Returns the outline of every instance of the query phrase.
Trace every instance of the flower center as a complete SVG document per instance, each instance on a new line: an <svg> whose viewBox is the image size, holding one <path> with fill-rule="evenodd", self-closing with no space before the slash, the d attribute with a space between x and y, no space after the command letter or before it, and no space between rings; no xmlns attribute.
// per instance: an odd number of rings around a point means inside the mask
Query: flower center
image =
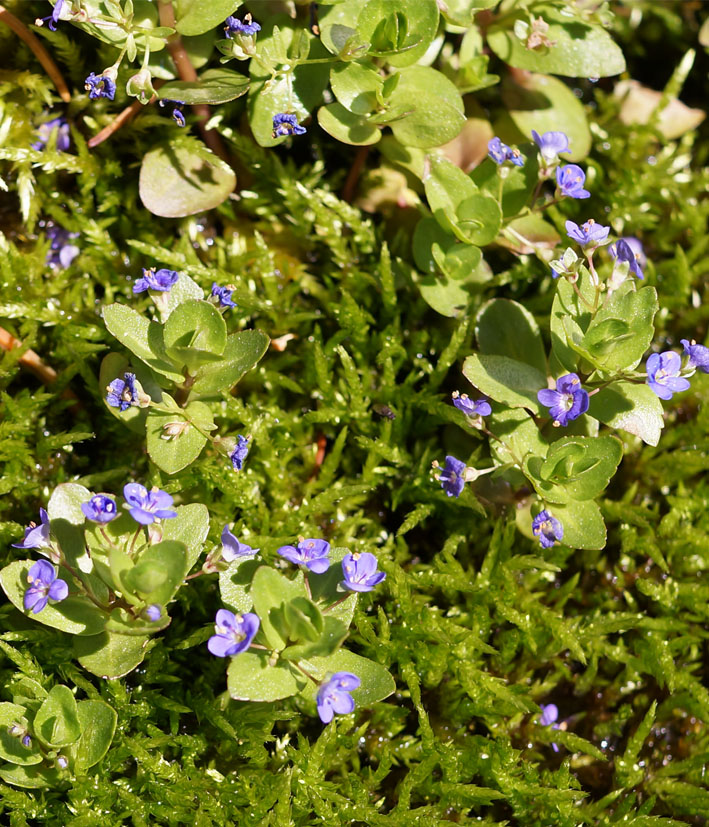
<svg viewBox="0 0 709 827"><path fill-rule="evenodd" d="M570 411L573 406L574 402L574 397L572 393L566 393L562 394L562 398L560 401L560 405L566 412Z"/></svg>

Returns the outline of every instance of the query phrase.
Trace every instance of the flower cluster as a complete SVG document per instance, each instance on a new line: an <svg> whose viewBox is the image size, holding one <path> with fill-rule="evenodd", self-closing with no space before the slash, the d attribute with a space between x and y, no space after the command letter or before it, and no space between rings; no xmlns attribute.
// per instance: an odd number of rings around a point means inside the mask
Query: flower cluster
<svg viewBox="0 0 709 827"><path fill-rule="evenodd" d="M341 563L343 576L340 586L343 590L351 592L369 592L386 578L386 574L378 570L378 565L376 556L368 552L347 553L343 558ZM290 562L299 566L304 566L310 571L316 574L323 574L330 568L330 543L321 539L313 539L299 538L298 544L294 546L289 545L278 548L277 553Z"/></svg>

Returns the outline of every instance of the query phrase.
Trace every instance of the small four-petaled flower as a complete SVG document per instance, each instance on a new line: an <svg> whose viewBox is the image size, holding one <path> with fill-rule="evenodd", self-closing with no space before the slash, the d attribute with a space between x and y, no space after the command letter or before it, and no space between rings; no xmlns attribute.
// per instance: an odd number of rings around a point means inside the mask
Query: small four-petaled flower
<svg viewBox="0 0 709 827"><path fill-rule="evenodd" d="M222 551L221 556L224 561L229 562L242 558L255 555L260 549L254 549L246 544L240 542L230 530L228 525L225 525L221 535Z"/></svg>
<svg viewBox="0 0 709 827"><path fill-rule="evenodd" d="M487 398L483 397L474 401L466 394L461 394L457 391L452 392L452 398L454 406L460 410L468 417L484 417L490 415L492 410Z"/></svg>
<svg viewBox="0 0 709 827"><path fill-rule="evenodd" d="M556 168L556 179L559 191L562 196L570 197L576 199L584 199L590 197L590 192L584 188L585 178L585 173L578 165L572 164Z"/></svg>
<svg viewBox="0 0 709 827"><path fill-rule="evenodd" d="M540 512L533 518L532 527L533 534L539 538L541 547L546 548L551 548L557 541L560 542L563 538L563 527L560 521L554 517L550 512L545 509Z"/></svg>
<svg viewBox="0 0 709 827"><path fill-rule="evenodd" d="M452 496L459 497L463 490L466 482L465 476L466 464L453 456L447 454L444 467L440 472L437 478L446 494L450 497ZM437 461L434 461L433 465L434 469L439 467Z"/></svg>
<svg viewBox="0 0 709 827"><path fill-rule="evenodd" d="M276 550L278 554L296 565L305 566L316 574L323 574L329 567L330 563L329 559L330 543L322 539L300 538L297 546L284 546Z"/></svg>
<svg viewBox="0 0 709 827"><path fill-rule="evenodd" d="M50 522L47 511L43 508L40 508L40 524L31 523L26 529L22 542L10 544L14 547L26 549L31 548L45 548L50 546Z"/></svg>
<svg viewBox="0 0 709 827"><path fill-rule="evenodd" d="M548 725L554 730L559 730L563 727L557 723L558 717L558 707L554 704L549 704L547 705L541 704L540 707L542 714L539 719L539 725L547 727ZM552 748L555 752L559 752L559 746L555 743L551 743Z"/></svg>
<svg viewBox="0 0 709 827"><path fill-rule="evenodd" d="M30 586L25 592L23 603L25 610L32 610L32 614L37 614L45 608L49 600L56 602L64 600L68 595L68 584L63 580L58 578L56 568L47 561L42 560L33 564L28 573L27 580Z"/></svg>
<svg viewBox="0 0 709 827"><path fill-rule="evenodd" d="M691 383L685 378L680 376L681 366L681 356L673 351L666 351L660 354L654 353L648 358L646 366L647 374L647 383L659 398L666 400L672 399L673 394L689 389Z"/></svg>
<svg viewBox="0 0 709 827"><path fill-rule="evenodd" d="M540 136L534 129L531 134L539 149L541 155L546 164L550 164L556 161L560 153L566 153L570 151L569 140L565 133L558 131L549 131Z"/></svg>
<svg viewBox="0 0 709 827"><path fill-rule="evenodd" d="M105 98L113 101L115 96L116 88L115 78L107 71L97 76L93 71L85 80L85 90L89 92L89 99L94 100L101 98Z"/></svg>
<svg viewBox="0 0 709 827"><path fill-rule="evenodd" d="M50 31L56 31L56 24L59 22L65 0L56 0L53 10L51 15L43 18L37 18L35 21L35 25L40 27L46 22Z"/></svg>
<svg viewBox="0 0 709 827"><path fill-rule="evenodd" d="M362 681L355 674L343 671L334 673L331 677L320 685L316 698L318 715L323 723L329 723L333 718L335 714L349 714L355 709L355 703L350 693L360 687Z"/></svg>
<svg viewBox="0 0 709 827"><path fill-rule="evenodd" d="M220 307L229 307L234 308L238 306L232 299L232 294L235 288L234 285L220 286L214 281L211 291L211 296L216 299Z"/></svg>
<svg viewBox="0 0 709 827"><path fill-rule="evenodd" d="M554 426L567 426L569 422L576 419L587 411L589 406L589 394L582 388L580 378L574 373L569 373L559 378L556 383L556 390L548 389L543 389L538 392L537 397L539 402L550 409L549 412L554 421Z"/></svg>
<svg viewBox="0 0 709 827"><path fill-rule="evenodd" d="M261 26L257 22L253 21L251 14L247 13L242 21L235 17L231 16L226 18L224 28L226 37L230 39L236 35L252 37L261 30Z"/></svg>
<svg viewBox="0 0 709 827"><path fill-rule="evenodd" d="M159 519L165 519L177 517L177 513L169 508L173 502L172 496L156 487L149 490L140 484L134 483L124 485L123 496L130 507L129 512L132 518L142 525L148 525Z"/></svg>
<svg viewBox="0 0 709 827"><path fill-rule="evenodd" d="M386 573L377 570L377 558L372 553L365 552L361 553L346 554L342 561L342 567L344 579L340 584L345 590L359 592L368 592L385 579Z"/></svg>
<svg viewBox="0 0 709 827"><path fill-rule="evenodd" d="M159 269L152 268L148 269L143 269L143 277L136 280L133 286L133 293L135 294L149 290L164 292L169 292L170 290L178 280L179 276L178 272L167 269Z"/></svg>
<svg viewBox="0 0 709 827"><path fill-rule="evenodd" d="M695 340L690 341L682 338L681 343L683 346L685 355L688 357L688 367L693 368L697 368L705 373L709 373L709 348L703 345L698 344Z"/></svg>
<svg viewBox="0 0 709 827"><path fill-rule="evenodd" d="M242 470L244 461L249 451L250 445L250 438L241 435L237 435L237 444L228 456L231 459L234 470L238 471Z"/></svg>
<svg viewBox="0 0 709 827"><path fill-rule="evenodd" d="M37 140L31 144L32 150L41 151L45 149L49 142L52 134L56 132L56 149L59 151L67 151L70 147L71 137L69 123L61 116L50 120L40 125L36 130Z"/></svg>
<svg viewBox="0 0 709 827"><path fill-rule="evenodd" d="M215 628L216 634L209 638L207 645L210 653L218 657L228 657L236 655L248 649L260 626L260 621L257 615L253 613L235 614L228 610L222 609L217 612L215 620Z"/></svg>
<svg viewBox="0 0 709 827"><path fill-rule="evenodd" d="M97 494L92 496L88 502L81 504L81 509L85 517L93 522L104 524L113 520L117 515L117 506L115 500L109 496L102 494Z"/></svg>
<svg viewBox="0 0 709 827"><path fill-rule="evenodd" d="M568 236L579 243L583 246L597 246L606 240L611 228L595 223L594 219L590 219L580 226L574 222L569 220L565 221L565 226Z"/></svg>
<svg viewBox="0 0 709 827"><path fill-rule="evenodd" d="M140 402L139 393L136 384L136 379L135 374L126 371L122 379L118 378L114 379L107 387L107 392L106 401L109 406L117 408L122 412L133 406L139 406Z"/></svg>
<svg viewBox="0 0 709 827"><path fill-rule="evenodd" d="M520 167L524 165L525 160L518 149L513 149L501 141L498 137L495 137L488 142L488 154L490 158L500 165L508 161L513 164Z"/></svg>
<svg viewBox="0 0 709 827"><path fill-rule="evenodd" d="M635 238L630 237L620 239L608 248L609 253L617 264L627 262L629 266L629 271L635 274L638 279L644 279L644 273L641 265L645 262L645 257L641 243Z"/></svg>
<svg viewBox="0 0 709 827"><path fill-rule="evenodd" d="M306 132L306 128L298 124L296 115L288 113L280 113L273 116L273 128L272 137L275 138L293 135L300 135Z"/></svg>

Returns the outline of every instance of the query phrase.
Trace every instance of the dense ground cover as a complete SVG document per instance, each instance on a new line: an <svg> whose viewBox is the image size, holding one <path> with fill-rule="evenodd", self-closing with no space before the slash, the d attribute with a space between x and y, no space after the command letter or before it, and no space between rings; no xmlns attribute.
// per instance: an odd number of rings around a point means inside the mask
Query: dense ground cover
<svg viewBox="0 0 709 827"><path fill-rule="evenodd" d="M353 103L349 87L332 79L324 115L297 85L294 108L306 134L272 139L271 87L210 105L228 167L206 154L197 109L185 106L186 128L152 104L93 149L86 142L131 103L123 89L132 71L122 70L114 101L89 99L83 80L114 62L118 51L67 20L36 30L65 77L72 97L65 105L26 42L0 23L1 323L21 346L4 345L0 374L0 533L4 567L38 555L12 547L62 483L118 495L130 481L161 488L180 506L206 504L210 530L195 574L219 542L226 523L270 565L291 576L276 552L300 536L327 539L335 549L374 553L387 579L359 597L345 646L393 675L396 691L323 725L311 696L254 702L233 699L241 654L228 667L206 649L217 611L225 605L244 611L222 575L207 572L158 600L172 621L148 641L127 674L106 680L79 662L74 636L1 602L2 700L35 708L52 687L68 686L79 703L101 700L117 714L109 751L89 761L89 732L62 767L45 748L46 774L34 788L5 771L0 808L8 824L130 824L411 825L459 824L668 826L705 823L709 813L709 677L706 646L709 553L706 480L709 383L701 369L691 377L691 389L643 412L634 434L583 419L567 430L536 427L547 411L535 409L534 430L513 444L533 453L569 439L614 439L620 463L577 501L598 499L598 517L548 493L529 462L520 470L451 404L452 392L470 393L471 356L551 348L550 379L577 369L592 384L591 345L629 341L643 346L619 368L644 372L648 352L683 351L679 341L707 339L707 124L680 109L663 121L659 113L679 95L691 108L704 106L708 85L702 3L647 1L573 6L616 45L628 67L590 78L551 67L553 114L525 73L525 59L548 60L564 35L551 29L549 43L528 42L534 17L573 4L536 3L513 32L514 3L456 3L431 29L430 59L415 53L424 23L366 34L372 40L393 37L402 53L436 68L463 97L441 113L403 100L384 136ZM213 282L235 286L224 317L229 334L260 329L273 345L253 358L233 391L228 381L208 400L216 434L250 436L250 449L239 471L228 457L234 445L209 442L181 465L135 416L132 429L105 402L106 386L128 366L129 336L103 309L118 305L164 321L149 295L132 286L150 266L178 271L209 294ZM567 365L553 317L555 296L574 280L553 279L550 265L570 244L564 224L594 218L616 237L638 237L648 261L634 297L656 289L659 311L630 329L609 326ZM148 157L164 150L209 160L227 188L207 210L174 205L170 165L146 172ZM556 199L553 182L537 186L539 164L530 129L568 131L591 197ZM438 158L441 122L461 118L445 156L473 175L475 204L496 227L490 237L472 235L459 208L469 187ZM520 148L531 175L493 209L488 205L520 168L485 160L493 134ZM431 464L449 456L495 473L470 482L459 498L446 495ZM288 32L312 26L314 8L253 2L246 6L265 29L276 19ZM530 525L540 501L566 508L566 541L541 546ZM664 93L644 115L629 116L617 84L631 80ZM39 125L61 114L71 126L71 143L61 147L58 133L34 150ZM522 56L503 58L492 14L507 18ZM504 425L503 408L534 408L478 383ZM40 2L7 4L25 24L51 10ZM481 311L493 298L517 302L486 326ZM376 96L403 92L368 88L369 78L351 87L375 108ZM603 279L611 277L613 262L603 249L595 260ZM513 224L529 202L542 224ZM347 4L319 7L324 41L328 16ZM112 351L125 360L110 373L101 360ZM144 388L157 379L133 360ZM161 385L184 404L177 381ZM17 736L3 732L3 759ZM485 329L502 350L485 351ZM369 55L384 75L388 58ZM265 81L252 66L252 89ZM619 60L606 44L601 60Z"/></svg>

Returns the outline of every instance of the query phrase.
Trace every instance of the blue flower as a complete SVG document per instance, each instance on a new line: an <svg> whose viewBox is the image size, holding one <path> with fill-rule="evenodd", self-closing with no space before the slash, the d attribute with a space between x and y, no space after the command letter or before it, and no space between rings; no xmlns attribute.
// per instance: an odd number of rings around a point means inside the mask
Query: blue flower
<svg viewBox="0 0 709 827"><path fill-rule="evenodd" d="M97 494L92 496L88 502L81 504L81 509L86 518L93 522L104 524L109 522L117 516L117 506L114 499L104 494Z"/></svg>
<svg viewBox="0 0 709 827"><path fill-rule="evenodd" d="M129 372L125 372L122 379L118 378L114 379L107 387L107 392L106 401L109 406L118 408L122 412L126 410L130 407L139 405L139 396L136 384L136 379L135 374Z"/></svg>
<svg viewBox="0 0 709 827"><path fill-rule="evenodd" d="M135 294L149 290L165 292L169 292L178 280L179 276L178 272L167 269L156 270L156 268L144 269L142 278L136 280L133 286L133 293Z"/></svg>
<svg viewBox="0 0 709 827"><path fill-rule="evenodd" d="M233 284L223 287L220 286L214 281L211 291L211 296L217 298L220 307L235 307L239 306L231 299L234 288Z"/></svg>
<svg viewBox="0 0 709 827"><path fill-rule="evenodd" d="M34 25L41 26L46 22L50 31L56 31L56 25L59 21L62 10L65 0L56 0L51 16L36 19Z"/></svg>
<svg viewBox="0 0 709 827"><path fill-rule="evenodd" d="M230 611L222 609L217 612L215 620L215 635L209 638L207 645L210 653L218 657L227 657L236 655L248 649L260 626L260 621L257 615L253 613L246 613L242 615L236 615Z"/></svg>
<svg viewBox="0 0 709 827"><path fill-rule="evenodd" d="M57 578L57 573L54 566L46 561L42 560L35 563L29 570L27 580L30 586L25 592L23 603L25 610L32 610L32 614L37 614L43 610L50 599L54 602L63 601L68 595L68 584L63 580Z"/></svg>
<svg viewBox="0 0 709 827"><path fill-rule="evenodd" d="M346 554L342 561L342 567L344 579L340 584L345 590L358 592L368 592L385 579L386 574L377 570L377 559L372 553L364 552L365 553Z"/></svg>
<svg viewBox="0 0 709 827"><path fill-rule="evenodd" d="M115 79L105 72L103 74L97 75L92 71L89 76L85 79L85 90L89 92L89 98L93 100L101 98L106 98L112 101L114 100L116 89Z"/></svg>
<svg viewBox="0 0 709 827"><path fill-rule="evenodd" d="M533 520L532 525L533 534L539 538L541 547L548 548L554 546L555 542L563 540L563 527L560 521L553 517L550 512L546 510L542 510Z"/></svg>
<svg viewBox="0 0 709 827"><path fill-rule="evenodd" d="M644 273L641 265L646 262L641 242L634 238L621 238L614 244L609 247L609 255L618 262L628 262L630 271L634 273L639 279L644 279Z"/></svg>
<svg viewBox="0 0 709 827"><path fill-rule="evenodd" d="M667 351L660 354L654 353L647 360L646 368L648 377L647 382L651 389L662 399L667 400L671 399L674 393L685 391L690 388L690 382L685 378L680 376L681 364L681 357L673 351Z"/></svg>
<svg viewBox="0 0 709 827"><path fill-rule="evenodd" d="M589 406L589 395L581 386L580 378L574 372L560 377L556 383L556 390L546 389L540 390L537 395L538 401L543 405L549 408L549 412L554 421L554 426L566 426L571 421L576 419L587 411Z"/></svg>
<svg viewBox="0 0 709 827"><path fill-rule="evenodd" d="M548 164L553 163L559 154L569 152L570 149L568 136L564 133L559 131L549 131L540 136L534 129L531 132L533 138L539 149L543 159Z"/></svg>
<svg viewBox="0 0 709 827"><path fill-rule="evenodd" d="M61 116L50 120L40 125L36 130L37 140L31 144L31 148L37 151L41 151L45 149L49 142L52 134L56 131L56 149L59 151L67 151L70 147L71 138L69 123Z"/></svg>
<svg viewBox="0 0 709 827"><path fill-rule="evenodd" d="M21 741L23 745L27 748L30 748L32 744L32 740L30 735L26 734L22 737Z"/></svg>
<svg viewBox="0 0 709 827"><path fill-rule="evenodd" d="M550 726L554 730L558 730L562 728L557 722L558 716L558 707L554 704L549 704L547 705L541 704L540 707L542 714L539 719L539 724L542 726ZM555 752L559 752L559 748L557 744L553 743L551 745Z"/></svg>
<svg viewBox="0 0 709 827"><path fill-rule="evenodd" d="M698 368L705 373L709 373L709 348L703 345L697 344L695 340L689 341L683 338L680 343L683 345L685 354L688 358L688 367L693 367Z"/></svg>
<svg viewBox="0 0 709 827"><path fill-rule="evenodd" d="M463 490L465 485L465 473L466 465L455 457L447 455L444 468L440 473L437 478L440 482L443 489L450 498L452 496L459 497ZM438 468L438 463L434 461L434 468Z"/></svg>
<svg viewBox="0 0 709 827"><path fill-rule="evenodd" d="M328 558L330 550L330 543L321 539L308 539L300 538L297 547L289 546L284 546L278 549L277 553L289 561L300 566L304 565L311 571L317 574L324 573L329 568L330 562Z"/></svg>
<svg viewBox="0 0 709 827"><path fill-rule="evenodd" d="M255 555L260 549L254 549L247 545L240 542L236 537L229 529L226 524L221 535L222 551L222 558L227 562L231 562L237 559Z"/></svg>
<svg viewBox="0 0 709 827"><path fill-rule="evenodd" d="M233 469L237 471L242 470L244 461L249 451L250 445L250 438L237 435L237 443L235 447L229 455L233 465Z"/></svg>
<svg viewBox="0 0 709 827"><path fill-rule="evenodd" d="M590 219L580 226L568 219L565 223L566 232L569 237L584 246L592 245L597 246L606 239L610 231L610 227L605 227L597 223L592 219Z"/></svg>
<svg viewBox="0 0 709 827"><path fill-rule="evenodd" d="M273 116L273 128L272 137L274 138L292 135L300 135L306 132L305 127L299 125L295 115L287 113L280 113Z"/></svg>
<svg viewBox="0 0 709 827"><path fill-rule="evenodd" d="M155 487L148 491L142 484L130 483L124 486L123 495L130 507L129 512L133 519L143 525L151 524L157 519L175 518L178 513L170 509L173 499L171 495Z"/></svg>
<svg viewBox="0 0 709 827"><path fill-rule="evenodd" d="M156 622L160 620L162 616L162 610L159 604L149 604L144 611L145 616L152 622Z"/></svg>
<svg viewBox="0 0 709 827"><path fill-rule="evenodd" d="M517 149L513 149L501 141L498 137L495 137L488 142L488 156L499 165L503 164L505 161L509 161L513 164L520 167L524 165L525 159Z"/></svg>
<svg viewBox="0 0 709 827"><path fill-rule="evenodd" d="M558 187L561 195L577 199L584 199L590 197L590 192L583 188L585 181L585 173L578 165L570 164L556 169L556 178Z"/></svg>
<svg viewBox="0 0 709 827"><path fill-rule="evenodd" d="M349 693L361 686L361 679L351 672L335 672L329 679L321 684L318 690L316 698L318 715L323 723L329 723L333 718L335 714L350 714L354 709L356 704Z"/></svg>
<svg viewBox="0 0 709 827"><path fill-rule="evenodd" d="M172 116L179 127L184 127L186 123L181 107L185 105L184 101L168 99L160 99L158 102L161 108L169 104L173 104Z"/></svg>
<svg viewBox="0 0 709 827"><path fill-rule="evenodd" d="M466 394L460 394L456 390L452 395L453 405L463 412L467 417L483 417L491 414L491 407L487 399L483 397L473 402Z"/></svg>
<svg viewBox="0 0 709 827"><path fill-rule="evenodd" d="M235 35L253 36L262 29L257 22L253 21L251 15L247 13L244 17L244 22L235 17L229 16L225 21L225 36L230 39Z"/></svg>
<svg viewBox="0 0 709 827"><path fill-rule="evenodd" d="M30 523L30 526L25 529L25 533L22 542L11 544L12 547L25 549L34 548L44 548L50 546L50 522L47 512L44 508L40 508L40 524Z"/></svg>
<svg viewBox="0 0 709 827"><path fill-rule="evenodd" d="M71 239L79 237L80 233L74 233L60 227L52 225L46 228L45 233L46 237L50 240L50 247L46 257L46 261L49 266L65 269L69 267L73 260L79 255L80 251L79 247L68 243Z"/></svg>

